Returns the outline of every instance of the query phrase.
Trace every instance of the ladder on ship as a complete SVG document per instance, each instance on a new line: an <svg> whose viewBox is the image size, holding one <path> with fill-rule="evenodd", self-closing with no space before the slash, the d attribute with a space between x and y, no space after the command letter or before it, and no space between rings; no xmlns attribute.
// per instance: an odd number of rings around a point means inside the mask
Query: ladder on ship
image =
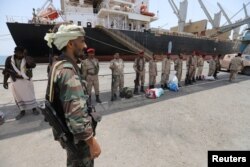
<svg viewBox="0 0 250 167"><path fill-rule="evenodd" d="M97 27L104 32L112 38L118 42L122 44L132 50L133 52L138 53L141 51L144 51L144 54L147 59L152 59L152 55L153 53L148 49L143 46L139 43L134 40L123 33L119 31L111 30L113 29L108 29L104 27Z"/></svg>

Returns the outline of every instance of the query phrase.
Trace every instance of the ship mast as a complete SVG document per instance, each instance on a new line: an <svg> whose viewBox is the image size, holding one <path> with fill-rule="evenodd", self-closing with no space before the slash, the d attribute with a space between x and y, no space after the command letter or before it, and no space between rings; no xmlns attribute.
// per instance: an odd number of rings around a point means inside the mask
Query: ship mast
<svg viewBox="0 0 250 167"><path fill-rule="evenodd" d="M224 16L229 24L230 25L232 25L233 24L231 20L229 18L225 11L222 7L220 3L218 1L217 4L221 11ZM236 28L233 30L233 39L236 40L237 39L239 35L240 27Z"/></svg>
<svg viewBox="0 0 250 167"><path fill-rule="evenodd" d="M174 1L172 0L168 0L170 5L171 6L173 10L175 15L177 16L178 20L178 32L183 32L184 30L186 18L187 12L188 2L189 1L185 0L181 2L180 3L180 9L178 9Z"/></svg>

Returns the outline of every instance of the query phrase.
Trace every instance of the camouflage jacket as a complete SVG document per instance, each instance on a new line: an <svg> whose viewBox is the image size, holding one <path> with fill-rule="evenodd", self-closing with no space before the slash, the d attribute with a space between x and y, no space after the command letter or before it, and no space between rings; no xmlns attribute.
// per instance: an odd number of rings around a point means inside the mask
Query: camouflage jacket
<svg viewBox="0 0 250 167"><path fill-rule="evenodd" d="M200 58L198 58L197 66L199 67L203 67L204 65L204 60L201 56Z"/></svg>
<svg viewBox="0 0 250 167"><path fill-rule="evenodd" d="M123 75L124 71L124 64L122 59L115 59L111 60L110 64L110 68L112 71L112 75Z"/></svg>
<svg viewBox="0 0 250 167"><path fill-rule="evenodd" d="M150 60L149 63L149 75L156 76L157 76L157 61L155 60Z"/></svg>
<svg viewBox="0 0 250 167"><path fill-rule="evenodd" d="M145 72L145 66L146 60L143 56L143 58L139 57L137 57L134 62L133 69L134 67L135 72Z"/></svg>
<svg viewBox="0 0 250 167"><path fill-rule="evenodd" d="M163 57L162 66L162 73L166 74L170 74L171 66L171 59L169 59L165 57L164 59Z"/></svg>
<svg viewBox="0 0 250 167"><path fill-rule="evenodd" d="M88 75L97 75L99 72L99 63L98 59L94 58L92 59L86 58L88 59L83 60L81 64L81 70L84 77L85 79L87 76Z"/></svg>
<svg viewBox="0 0 250 167"><path fill-rule="evenodd" d="M57 65L54 80L54 89L55 87L54 96L54 101L59 101L60 106L54 109L58 110L63 109L62 117L64 117L66 124L70 131L73 135L75 140L87 140L93 136L93 130L91 126L91 118L87 111L87 100L88 96L84 93L84 89L83 84L81 80L80 69L75 65L71 64L75 62L69 60L62 62L58 67ZM47 90L47 96L49 89L50 85L49 85L51 77L52 70L51 70L49 76L49 80ZM56 62L52 66L53 69ZM78 69L73 68L77 67Z"/></svg>
<svg viewBox="0 0 250 167"><path fill-rule="evenodd" d="M216 63L214 59L211 59L209 62L209 69L211 70L215 70L216 68Z"/></svg>
<svg viewBox="0 0 250 167"><path fill-rule="evenodd" d="M243 61L242 61L241 57L236 57L232 59L230 63L230 70L236 71L240 71L243 65Z"/></svg>
<svg viewBox="0 0 250 167"><path fill-rule="evenodd" d="M175 63L175 66L174 67L176 71L182 71L183 62L182 59L178 58L177 58L174 63Z"/></svg>

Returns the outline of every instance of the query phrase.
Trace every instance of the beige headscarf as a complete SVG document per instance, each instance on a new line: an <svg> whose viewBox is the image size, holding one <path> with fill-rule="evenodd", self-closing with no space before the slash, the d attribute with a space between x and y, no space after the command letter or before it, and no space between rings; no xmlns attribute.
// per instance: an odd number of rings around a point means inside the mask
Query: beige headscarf
<svg viewBox="0 0 250 167"><path fill-rule="evenodd" d="M80 36L84 36L85 34L85 32L83 28L79 26L75 25L61 25L56 33L46 33L45 37L43 38L47 41L47 45L51 48L52 48L52 43L56 46L58 50L60 50L67 45L67 43L71 40L73 40L79 37Z"/></svg>

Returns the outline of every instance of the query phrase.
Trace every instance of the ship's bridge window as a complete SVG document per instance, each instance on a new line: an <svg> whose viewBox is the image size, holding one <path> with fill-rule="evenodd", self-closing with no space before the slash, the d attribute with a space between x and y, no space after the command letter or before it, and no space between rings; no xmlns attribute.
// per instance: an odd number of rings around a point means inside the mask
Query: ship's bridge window
<svg viewBox="0 0 250 167"><path fill-rule="evenodd" d="M77 24L79 26L81 26L81 21L78 21Z"/></svg>

